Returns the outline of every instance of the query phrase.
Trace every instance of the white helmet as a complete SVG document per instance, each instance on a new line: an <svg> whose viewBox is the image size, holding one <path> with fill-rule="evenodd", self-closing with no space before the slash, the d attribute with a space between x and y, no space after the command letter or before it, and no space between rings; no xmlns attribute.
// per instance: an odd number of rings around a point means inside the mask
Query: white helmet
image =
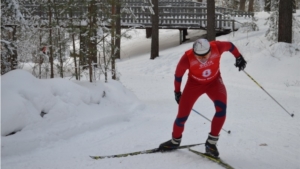
<svg viewBox="0 0 300 169"><path fill-rule="evenodd" d="M203 56L207 55L210 51L210 44L207 39L199 39L195 41L193 45L193 50L195 55L202 56Z"/></svg>

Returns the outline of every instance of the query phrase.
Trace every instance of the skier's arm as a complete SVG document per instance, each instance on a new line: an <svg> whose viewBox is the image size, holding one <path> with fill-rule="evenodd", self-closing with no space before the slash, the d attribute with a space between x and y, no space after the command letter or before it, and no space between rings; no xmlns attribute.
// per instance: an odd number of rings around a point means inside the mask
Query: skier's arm
<svg viewBox="0 0 300 169"><path fill-rule="evenodd" d="M246 61L240 53L233 43L229 42L223 42L217 41L216 43L218 48L221 54L222 53L225 51L228 51L232 53L236 59L236 61L235 66L239 68L239 71L244 70L246 66L247 62Z"/></svg>
<svg viewBox="0 0 300 169"><path fill-rule="evenodd" d="M236 58L240 57L241 55L239 51L234 44L230 42L226 42L216 41L216 43L220 53L222 53L226 51L227 51L231 52L234 56Z"/></svg>
<svg viewBox="0 0 300 169"><path fill-rule="evenodd" d="M188 57L184 54L177 65L175 73L175 77L174 84L175 90L173 91L177 92L180 92L180 90L182 78L185 72L189 67L189 62Z"/></svg>

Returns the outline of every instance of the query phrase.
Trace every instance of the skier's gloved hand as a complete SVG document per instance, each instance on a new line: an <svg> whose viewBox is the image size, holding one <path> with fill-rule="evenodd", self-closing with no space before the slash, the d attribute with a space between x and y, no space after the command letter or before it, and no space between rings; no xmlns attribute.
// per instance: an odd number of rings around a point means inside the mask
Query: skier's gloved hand
<svg viewBox="0 0 300 169"><path fill-rule="evenodd" d="M179 103L181 96L181 92L174 92L175 94L175 99L178 104L179 104Z"/></svg>
<svg viewBox="0 0 300 169"><path fill-rule="evenodd" d="M239 71L244 70L246 66L247 62L246 61L243 57L242 55L240 56L237 58L236 57L236 61L235 66L239 68Z"/></svg>

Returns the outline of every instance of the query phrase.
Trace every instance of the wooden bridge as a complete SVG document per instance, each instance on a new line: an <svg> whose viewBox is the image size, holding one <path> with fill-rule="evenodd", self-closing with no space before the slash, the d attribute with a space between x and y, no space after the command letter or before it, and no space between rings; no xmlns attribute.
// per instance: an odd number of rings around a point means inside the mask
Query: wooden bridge
<svg viewBox="0 0 300 169"><path fill-rule="evenodd" d="M201 3L193 2L188 5L183 6L179 4L173 5L159 6L159 29L181 29L185 28L190 29L205 29L207 24L207 10L205 5L204 7ZM230 29L235 29L233 17L252 17L253 13L238 11L226 8L216 7L216 12L215 10L216 15L215 19L216 21L215 25L217 30ZM151 27L151 14L149 9L144 9L139 6L130 6L131 9L135 17L130 16L130 14L122 14L121 19L123 26L128 26L143 27L148 28L146 27Z"/></svg>
<svg viewBox="0 0 300 169"><path fill-rule="evenodd" d="M162 29L176 29L180 28L197 29L205 29L207 22L207 12L205 4L196 2L184 2L181 0L173 0L165 1L161 0L159 4L159 21L160 19L159 28ZM149 3L146 3L141 0L123 0L124 2L121 8L128 8L132 13L121 13L121 25L124 27L132 26L144 28L151 27L151 8ZM246 12L234 10L228 8L216 7L216 29L218 30L234 28L234 23L232 17L252 17L253 13ZM39 16L43 20L48 20L49 16L49 10L47 6L43 5L25 5L29 8L33 9L34 13L32 14ZM79 6L81 7L76 7L73 11L72 17L81 19L88 10L88 6ZM66 20L71 18L69 12L56 13L54 10L52 13L53 17L51 18L56 18L60 20ZM98 11L97 17L106 17L107 14L103 14L101 10ZM25 15L25 19L26 18L30 17ZM61 5L57 3L57 6ZM100 7L97 9L101 9Z"/></svg>
<svg viewBox="0 0 300 169"><path fill-rule="evenodd" d="M177 5L167 6L159 6L159 29L179 29L182 39L179 41L185 41L186 31L188 29L201 29L206 30L207 22L207 10L206 6L203 6L198 3L189 3L194 5L192 6L181 6ZM252 17L253 13L242 12L220 7L216 7L215 22L216 33L227 33L236 30L235 21L232 17ZM123 14L121 18L122 25L123 27L128 26L133 26L136 28L141 28L148 29L152 27L150 12L144 12L142 8L137 6L135 6L130 8L133 12L135 17L134 18L127 14Z"/></svg>
<svg viewBox="0 0 300 169"><path fill-rule="evenodd" d="M207 13L206 4L202 3L180 0L159 0L159 29L176 29L180 30L180 42L185 41L185 37L187 34L187 29L206 29L207 21ZM149 0L122 0L122 9L126 9L130 11L130 13L122 13L120 19L121 17L121 27L126 28L130 27L134 27L138 29L146 29L147 35L151 30L152 24L151 20L152 10ZM216 7L215 27L217 33L232 32L230 31L236 30L235 24L234 17L252 17L253 13L239 11L227 8ZM81 20L79 19L84 19L83 17L88 10L88 6L78 6L76 7L72 7L72 15L68 12L60 12L60 13L53 11L52 14L52 18L63 20L67 20L71 18L76 18L80 23L83 27ZM49 20L49 10L47 6L43 5L25 5L29 8L33 9L34 15L38 15L42 20ZM108 14L103 13L102 10L97 10L97 17L102 18L109 18ZM68 2L65 0L60 0L57 4L57 9L63 3ZM97 5L97 9L101 9L101 3ZM30 17L25 15L25 19L26 18ZM100 1L104 2L105 0Z"/></svg>

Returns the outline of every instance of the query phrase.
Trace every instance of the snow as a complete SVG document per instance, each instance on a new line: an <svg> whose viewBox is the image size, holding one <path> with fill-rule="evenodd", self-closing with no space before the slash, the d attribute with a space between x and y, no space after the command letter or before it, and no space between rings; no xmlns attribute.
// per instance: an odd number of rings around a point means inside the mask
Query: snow
<svg viewBox="0 0 300 169"><path fill-rule="evenodd" d="M160 56L154 60L150 60L149 48L149 39L145 38L144 30L132 31L133 39L124 41L122 46L122 59L117 62L117 70L121 73L120 81L110 80L106 83L99 81L92 83L85 81L77 81L62 79L37 79L29 73L23 70L16 70L1 76L1 168L6 169L52 169L57 168L72 169L125 168L146 169L161 168L218 169L222 167L184 149L168 153L159 153L109 159L95 160L91 159L88 155L111 155L155 148L161 143L170 139L174 120L177 112L177 104L174 99L173 84L175 67L183 53L192 46L193 37L186 43L179 45L178 30L160 30L161 38L160 45L166 45L160 52ZM238 71L234 64L235 60L229 52L224 53L221 62L221 71L228 95L227 118L223 128L231 131L231 135L221 130L218 146L221 158L235 168L240 169L300 169L300 125L299 121L300 85L300 45L296 43L292 44L280 43L273 44L265 39L265 32L268 26L264 24L267 13L257 13L259 31L244 33L240 31L218 37L217 40L227 40L233 42L239 49L248 62L245 71L249 74L289 112L296 115L292 118L254 82L244 73ZM186 124L181 145L205 142L207 135L210 130L210 122L192 111ZM202 95L196 103L193 108L211 120L214 114L213 104L206 95ZM194 148L203 151L203 145ZM184 77L182 86L186 83L186 75ZM12 131L17 133L8 136ZM163 38L164 33L168 38Z"/></svg>

